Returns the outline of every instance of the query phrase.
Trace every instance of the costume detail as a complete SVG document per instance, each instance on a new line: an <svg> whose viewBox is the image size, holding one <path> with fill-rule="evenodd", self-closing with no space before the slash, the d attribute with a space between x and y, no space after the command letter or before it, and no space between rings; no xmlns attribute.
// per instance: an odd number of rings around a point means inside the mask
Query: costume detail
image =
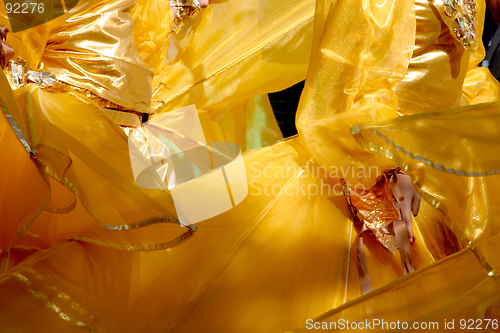
<svg viewBox="0 0 500 333"><path fill-rule="evenodd" d="M47 24L9 35L7 41L32 67L52 73L65 84L61 90L28 83L13 92L6 77L0 73L0 230L0 296L0 332L142 332L146 329L152 332L311 332L308 319L321 323L374 320L414 322L424 318L441 322L491 318L500 304L500 284L498 175L482 176L498 170L500 121L499 82L490 81L487 70L478 71L483 1L477 1L477 42L466 48L455 38L453 19L445 14L443 0L288 0L285 6L278 0L218 1L204 10L193 25L171 35L170 2L157 0L81 0L77 9ZM207 142L235 142L242 147L249 194L235 207L191 227L180 228L171 192L138 187L132 167L128 139L112 114L125 112L103 109L86 91L139 113L152 113L151 100L160 101L153 118L195 103ZM306 78L297 117L298 136L258 149L280 136L265 93L282 89ZM412 178L413 185L425 200L412 227L416 240L409 249L397 237L405 236L404 223L399 222L390 189L398 165ZM366 211L364 235L357 240L351 211L343 196L339 178L370 188L385 168L391 170L369 196L377 208L388 207L385 220ZM154 142L147 134L136 137L141 155L155 157ZM389 248L403 252L403 264L368 234L370 224ZM349 197L363 213L365 204L354 187ZM216 194L214 183L206 183L203 189ZM412 260L416 271L408 274ZM0 14L0 25L9 20ZM171 58L168 45L176 49Z"/></svg>
<svg viewBox="0 0 500 333"><path fill-rule="evenodd" d="M174 25L172 31L176 32L180 30L180 28L191 20L195 18L202 9L202 8L197 0L170 0L170 6L175 10L174 17Z"/></svg>
<svg viewBox="0 0 500 333"><path fill-rule="evenodd" d="M31 69L27 61L20 58L15 59L7 62L7 65L4 71L10 84L12 89L15 90L24 87L29 83L34 83L38 85L43 88L47 88L52 87L56 84L61 82L57 80L53 74L49 72L43 71L35 71Z"/></svg>
<svg viewBox="0 0 500 333"><path fill-rule="evenodd" d="M397 180L396 175L402 170L398 168L391 170L385 170L380 176L374 186L367 190L356 190L354 186L350 188L347 184L344 178L341 179L342 189L347 202L351 209L353 214L357 220L366 226L381 245L392 254L395 254L398 248L397 243L392 224L393 220L402 220L399 211L396 205L397 199L393 193L393 187Z"/></svg>
<svg viewBox="0 0 500 333"><path fill-rule="evenodd" d="M475 44L476 40L477 7L475 0L444 0L444 11L447 17L453 20L452 25L454 34L459 42L465 47L469 47Z"/></svg>
<svg viewBox="0 0 500 333"><path fill-rule="evenodd" d="M355 219L363 224L358 235L357 251L358 267L358 271L360 278L360 283L363 294L370 292L372 288L365 256L362 237L367 233L371 234L381 245L393 255L399 250L405 275L415 271L405 222L401 220L401 215L396 204L405 199L394 186L397 181L397 173L403 173L399 167L392 170L385 170L379 177L375 185L369 189L356 190L356 186L350 188L345 179L341 178L342 189L343 193Z"/></svg>
<svg viewBox="0 0 500 333"><path fill-rule="evenodd" d="M71 85L57 79L53 73L41 70L31 70L28 62L18 57L17 59L8 61L4 71L12 89L15 90L24 87L31 82L41 87L39 88L63 91L71 90L76 92L85 96L101 107L106 111L106 113L120 125L127 127L139 127L143 119L146 119L150 115L146 113L141 113L121 106L102 97L98 96L91 91L87 89Z"/></svg>

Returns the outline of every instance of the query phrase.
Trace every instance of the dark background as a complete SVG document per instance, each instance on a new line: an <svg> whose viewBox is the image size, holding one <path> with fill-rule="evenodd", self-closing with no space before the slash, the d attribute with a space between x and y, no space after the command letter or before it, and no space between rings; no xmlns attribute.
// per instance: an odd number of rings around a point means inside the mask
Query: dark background
<svg viewBox="0 0 500 333"><path fill-rule="evenodd" d="M304 81L303 81L285 90L269 94L269 98L276 118L284 137L288 137L297 134L297 131L295 125L295 116L301 93L304 87Z"/></svg>

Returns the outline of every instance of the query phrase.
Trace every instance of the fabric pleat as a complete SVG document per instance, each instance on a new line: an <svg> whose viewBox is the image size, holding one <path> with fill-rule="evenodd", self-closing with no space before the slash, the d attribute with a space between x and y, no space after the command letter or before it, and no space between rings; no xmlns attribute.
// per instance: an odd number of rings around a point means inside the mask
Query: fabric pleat
<svg viewBox="0 0 500 333"><path fill-rule="evenodd" d="M499 260L500 206L496 194L500 179L500 165L496 158L500 143L499 85L487 70L476 67L482 56L481 27L476 30L477 45L465 48L444 16L442 1L368 0L214 1L176 34L170 32L173 21L166 1L81 1L74 11L48 23L7 37L7 42L34 68L53 71L65 84L48 90L32 83L13 91L5 75L0 74L0 268L0 332L305 332L317 327L327 332L343 330L332 323L378 320L416 323L435 321L442 326L453 319L458 329L461 319L497 319L500 305ZM157 117L194 103L207 141L235 142L244 153L245 176L249 195L233 209L188 227L180 225L170 190L141 189L135 182L126 133L93 98L72 85L124 107ZM412 177L413 185L424 199L413 224L416 241L410 246L416 272L405 275L398 254L392 255L369 236L363 239L373 291L362 296L356 262L356 235L360 232L342 192L340 177L360 186L371 186L384 169L399 167ZM306 78L297 114L298 136L272 143L282 138L266 94L289 86ZM477 26L483 23L484 1L478 1ZM1 11L0 24L8 24L6 13ZM381 325L376 331L393 330Z"/></svg>

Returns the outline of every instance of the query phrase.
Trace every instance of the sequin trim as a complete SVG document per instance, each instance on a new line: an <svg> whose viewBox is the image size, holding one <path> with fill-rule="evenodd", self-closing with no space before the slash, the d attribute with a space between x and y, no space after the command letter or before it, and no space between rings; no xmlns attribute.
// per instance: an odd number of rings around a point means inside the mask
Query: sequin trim
<svg viewBox="0 0 500 333"><path fill-rule="evenodd" d="M170 5L175 12L174 20L174 24L171 32L177 32L187 23L191 20L195 18L202 8L197 0L170 0Z"/></svg>
<svg viewBox="0 0 500 333"><path fill-rule="evenodd" d="M451 19L451 27L455 35L458 42L465 47L469 47L475 44L476 39L477 7L475 0L444 0L444 12L447 17Z"/></svg>

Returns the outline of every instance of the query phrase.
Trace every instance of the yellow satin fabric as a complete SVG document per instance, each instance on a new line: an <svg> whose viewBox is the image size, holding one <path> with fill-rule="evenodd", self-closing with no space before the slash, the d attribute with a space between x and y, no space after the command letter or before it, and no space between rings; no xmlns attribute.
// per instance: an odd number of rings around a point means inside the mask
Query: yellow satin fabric
<svg viewBox="0 0 500 333"><path fill-rule="evenodd" d="M288 11L279 10L284 5L274 1L257 0L249 2L227 1L215 1L208 7L193 21L176 34L170 35L170 52L152 65L155 69L155 76L153 80L153 106L158 114L184 106L194 104L220 126L226 141L237 143L243 150L260 147L273 143L283 137L273 115L267 96L262 94L282 90L304 79L308 68L312 36L314 9L314 1L293 0L287 2ZM148 46L156 51L159 44L152 39L138 47L142 57L146 52L149 56L153 53L147 51ZM150 32L155 37L159 32ZM133 9L132 15L140 10ZM137 16L137 21L145 18Z"/></svg>
<svg viewBox="0 0 500 333"><path fill-rule="evenodd" d="M1 81L3 103L22 133L26 136L28 149L34 152L35 168L23 147L17 144L3 156L12 161L22 160L23 168L9 162L3 165L5 175L11 175L3 193L16 193L4 201L7 207L16 207L2 223L8 231L1 244L1 250L29 247L34 250L46 248L64 238L74 237L113 246L138 250L160 248L182 233L182 229L165 226L156 226L124 233L111 233L105 230L119 226L131 228L151 224L164 224L164 220L176 216L169 193L144 191L134 185L128 154L127 137L106 113L84 96L65 88L54 91L44 90L34 85L19 89L13 95L3 75ZM172 21L168 4L162 1L140 1L135 7L132 1L82 1L76 10L44 25L9 36L8 42L16 48L16 55L28 60L32 68L41 67L56 74L59 80L87 89L122 106L150 113L152 66L157 75L165 75L176 70L167 67L166 55L169 44ZM246 94L244 98L228 100L216 107L198 110L207 141L225 141L237 143L243 151L273 143L282 137L267 96ZM286 52L288 33L279 40L261 38L269 56L273 59ZM295 56L302 69L286 83L278 82L278 73L273 79L280 88L304 78L308 52ZM304 15L293 15L287 23L292 26L304 24L306 30L312 26L310 9ZM205 59L204 50L195 48L199 52L194 56L207 66L220 59L220 54ZM13 137L6 119L2 115L2 127L6 142L12 142ZM247 46L239 48L233 43L227 59L246 52ZM205 40L222 25L211 23L200 40ZM16 187L23 177L37 186ZM247 32L254 22L253 18L244 22ZM249 78L246 82L258 87L260 82ZM194 95L188 94L190 98L186 103L198 103ZM299 44L307 51L307 40L302 38ZM27 201L23 209L11 203ZM9 24L4 12L0 24ZM190 50L190 40L185 40L183 46ZM117 21L123 22L118 30L115 25ZM179 64L183 57L178 57L174 64ZM260 68L259 75L269 74ZM231 35L225 22L226 35ZM197 27L190 27L191 35ZM247 68L254 66L247 60ZM12 146L6 143L3 148Z"/></svg>
<svg viewBox="0 0 500 333"><path fill-rule="evenodd" d="M13 46L16 52L15 57L21 57L28 61L32 68L42 68L55 74L59 80L78 87L87 89L99 96L125 107L141 112L151 113L151 82L153 75L152 70L146 65L137 52L133 37L133 21L127 11L134 4L134 0L127 0L104 2L98 0L80 1L74 13L68 13L44 25L14 34L9 34L7 43ZM2 13L1 24L9 26L6 14ZM120 28L116 29L116 23L120 21Z"/></svg>
<svg viewBox="0 0 500 333"><path fill-rule="evenodd" d="M477 326L480 322L482 330L489 332L497 331L490 326L485 330L487 320L491 323L498 320L498 307L500 300L500 288L497 282L485 274L476 257L469 250L464 250L413 274L404 277L356 301L351 302L311 319L310 326L316 323L319 332L336 332L341 331L342 326L370 328L376 332L403 331L404 323L413 331L425 331L431 329L438 331L452 331L457 332L467 330L472 320ZM305 324L289 332L310 332L309 325ZM355 322L357 326L349 326ZM371 322L371 326L366 325ZM454 326L449 325L454 322Z"/></svg>
<svg viewBox="0 0 500 333"><path fill-rule="evenodd" d="M269 147L248 152L245 157L250 194L237 208L198 224L198 232L183 245L163 251L119 251L94 244L71 241L54 244L52 248L29 258L0 279L0 290L8 302L0 302L0 324L5 330L44 331L138 332L143 330L177 332L272 332L303 329L308 318L361 320L370 317L411 321L430 319L484 318L486 308L499 303L500 287L486 272L497 269L497 206L492 193L497 178L458 178L408 157L370 129L380 129L384 135L406 149L448 167L484 172L493 169L497 141L487 141L497 132L496 104L397 118L398 105L397 84L405 78L412 61L418 27L412 0L340 1L319 0L316 5L315 32L307 81L297 119L301 136ZM77 106L85 116L68 118L69 110L56 94L32 87L16 92L17 100L2 89L2 97L23 132L32 134L29 143L46 142L59 149L57 153L39 146L40 161L52 162L57 176L62 180L70 157L73 163L66 173L79 195L71 216L85 220L89 213L100 214L107 221L118 213L125 219L172 207L163 193L136 189L124 161L125 139L119 128L84 99L78 101L77 95L68 96L68 104ZM260 13L259 6L247 12L251 3L218 2L206 12L210 22L201 17L178 43L181 57L169 68L183 83L169 96L167 84L156 91L156 96L167 96L161 103L174 106L200 99L206 119L215 119L221 127L230 127L233 121L220 122L214 107L242 103L254 95L280 86L281 66L274 73L264 59L281 59L286 52L274 58L250 48L239 36L222 29L222 36L234 36L219 46L210 27L219 17L224 27ZM374 241L365 241L367 260L375 291L361 298L354 249L356 231L342 193L331 193L341 176L368 184L378 176L378 172L351 173L354 168L375 166L379 171L405 161L421 190L439 199L441 206L428 195L414 224L416 241L412 247L417 272L403 277L398 256L391 256ZM280 31L265 30L263 42L278 36L279 45L304 45L302 32L308 19L307 2L284 8L273 1L265 1L270 4L261 15L279 15L299 23L289 31L281 20L265 22ZM90 227L83 235L123 244L146 244L178 234L161 225L134 231L112 232ZM70 222L40 226L39 234L49 233L53 243L63 235L74 235L79 226ZM471 101L498 98L489 85L481 89L465 89ZM41 169L31 167L20 144L12 153L31 177ZM436 262L459 249L437 208L446 213L446 223L470 249ZM41 208L47 197L47 184L39 181L36 193L27 197ZM72 197L54 195L51 206L63 209L72 205ZM384 120L361 128L353 137L350 128L356 124ZM146 40L138 44L139 53L148 54ZM325 174L323 168L337 167L337 175ZM53 194L67 191L60 185L52 186ZM5 143L12 142L14 134L6 130ZM17 199L30 189L22 187L17 194ZM243 140L238 130L233 132L235 140ZM14 167L6 163L6 172L13 173ZM210 70L204 72L203 55ZM41 115L34 121L29 112ZM166 72L156 77L168 80ZM475 86L470 74L468 87ZM13 181L22 177L14 171ZM224 58L225 51L233 51L228 58ZM253 18L245 28L256 24ZM18 225L9 228L15 234Z"/></svg>
<svg viewBox="0 0 500 333"><path fill-rule="evenodd" d="M353 245L356 232L352 224L349 209L340 193L330 199L326 191L313 196L307 191L315 186L319 188L326 180L319 176L315 165L310 164L304 168L304 148L293 139L270 147L249 152L245 159L250 185L248 197L237 207L221 215L197 224L199 229L193 238L182 245L165 251L141 252L116 251L99 246L74 242L56 244L45 256L35 256L24 261L25 265L45 277L44 282L34 279L33 274L19 267L11 271L1 286L11 305L8 309L2 309L4 328L22 327L26 330L40 326L48 332L58 327L60 319L55 317L52 309L46 310L43 302L37 302L32 316L21 323L16 322L24 302L31 302L34 296L20 291L17 273L22 274L66 314L98 332L101 324L107 331L135 332L147 327L154 331L193 332L202 330L224 332L246 331L275 332L293 328L305 320L360 296ZM376 243L368 241L366 250L375 288L380 287L402 275L398 254L394 257ZM422 242L414 246L415 267L424 267L432 261ZM78 303L78 307L93 315L83 315L71 308L65 298L54 298L51 286L56 286ZM63 267L56 262L68 262ZM106 301L98 296L106 294ZM213 315L221 312L226 314L222 316Z"/></svg>
<svg viewBox="0 0 500 333"><path fill-rule="evenodd" d="M360 132L356 135L358 140L367 146L373 143L382 154L391 155L394 161L405 167L414 175L417 186L429 202L443 212L449 225L465 246L478 251L478 256L487 271L498 272L499 266L498 256L494 255L498 250L498 234L500 230L498 222L500 208L496 194L500 179L500 166L495 156L500 147L498 136L500 129L500 119L497 111L500 103L495 103L459 108L402 118L382 123L361 126Z"/></svg>
<svg viewBox="0 0 500 333"><path fill-rule="evenodd" d="M279 12L270 13L266 20L273 23L267 30L272 32L282 29L287 30L271 38L255 29L256 17L250 17L239 25L241 40L234 39L234 29L233 22L227 18L236 16L241 10L240 5L233 2L214 3L178 33L170 34L173 24L168 1L147 0L139 2L129 11L134 21L134 39L139 54L154 71L152 105L157 114L170 111L194 103L199 111L200 119L208 141L226 141L238 144L243 151L268 145L275 142L283 137L275 118L267 95L268 89L255 90L260 86L260 78L272 72L276 73L269 81L278 86L275 90L281 90L305 78L305 73L309 59L309 53L294 54L287 48L291 44L302 50L308 50L308 37L311 33L312 21L312 13L308 12L306 25L300 31L304 36L299 40L287 41L292 36L298 35L297 31L288 32L297 24L303 24L301 15L292 16L286 21L277 20ZM263 58L264 50L248 50L258 42L262 44L263 49L273 47L272 52L265 53L271 60L282 62L285 69L296 74L284 83L281 78L284 69L277 66L262 68L256 57ZM236 78L242 83L236 90L242 93L234 99L234 91L223 86L236 81L235 75L230 62L240 57L245 70L255 72L255 76L247 75L243 78ZM296 12L300 14L307 5L298 1L290 5L297 7ZM217 99L217 105L206 103L202 95L206 95ZM215 80L217 85L204 83L204 87L192 88L202 82ZM246 10L257 12L258 4L253 2ZM241 43L245 38L244 33L253 37L252 41ZM184 96L181 102L169 102L177 99L179 95ZM226 43L214 43L213 36ZM287 55L293 55L293 61L285 61ZM251 91L243 90L243 82L247 82L245 87ZM227 66L232 70L224 70Z"/></svg>
<svg viewBox="0 0 500 333"><path fill-rule="evenodd" d="M184 60L180 56L170 64L167 55L171 38L170 33L173 22L168 2L155 0L141 1L135 6L133 0L105 2L94 0L81 1L75 10L48 23L19 33L8 35L8 42L16 51L16 55L28 61L32 69L41 68L54 73L60 81L85 89L120 106L145 113L151 113L165 103L152 96L152 91L182 80L175 74L180 67L184 72L197 69L179 63ZM249 93L215 107L210 107L202 103L196 94L183 92L189 99L168 108L163 108L164 112L195 103L203 116L202 121L207 133L217 133L209 141L230 141L237 137L236 143L244 150L268 145L282 138L281 132L273 115L267 96ZM196 55L191 55L206 66L218 61L214 66L219 66L223 54L230 50L225 59L234 59L248 50L235 43L211 57L206 57L208 46L195 45ZM309 53L304 51L288 69L297 74L282 83L277 74L272 80L280 90L301 80L305 77ZM269 48L271 43L276 49L266 53L273 59L286 59L279 55L290 53L286 39L290 32L279 40L261 38L263 48ZM229 37L233 30L224 27L218 18L213 18L219 20L204 29L203 37L224 29ZM182 47L190 49L191 38L196 30L196 25L190 31L188 38L183 38L181 33L173 38L182 39ZM168 91L166 98L172 98L185 87L182 83ZM10 26L5 12L0 12L0 24ZM287 24L294 26L302 22L302 17L292 17ZM241 30L249 31L255 20L247 20ZM309 13L304 32L312 26L312 12ZM256 63L247 61L246 69L252 71ZM255 81L248 77L249 86L260 86ZM228 95L218 91L216 95L227 99ZM238 126L226 126L233 119ZM227 10L237 11L235 8L221 8L220 12ZM274 13L268 20L274 20L278 13ZM203 73L195 79L200 80L207 74ZM307 38L302 38L301 44L307 44ZM256 75L264 75L261 67ZM120 21L120 29L113 28ZM153 76L157 82L152 86ZM279 28L268 28L273 31ZM307 50L307 46L299 49ZM257 55L265 51L260 50Z"/></svg>
<svg viewBox="0 0 500 333"><path fill-rule="evenodd" d="M104 111L85 97L68 89L57 91L47 91L33 85L17 90L13 95L2 73L1 82L1 98L7 111L26 138L29 151L34 153L32 160L15 136L3 114L1 118L3 159L10 161L2 164L4 178L2 193L11 193L3 202L3 211L7 211L1 223L4 231L0 244L1 251L12 250L15 255L4 252L10 261L9 268L33 251L46 248L64 238L72 238L130 250L167 248L186 230L168 224L175 219L175 211L169 193L144 191L135 185L131 170L126 136ZM139 56L143 56L147 64L161 69L168 44L169 27L169 8L157 1L141 2L131 13L141 25L136 23L134 31L138 52L132 43L132 18L125 12L134 3L130 1L102 2L83 1L75 15L65 15L45 25L16 34L9 34L9 43L15 46L17 55L29 60L32 67L43 66L45 70L56 72L58 79L86 88L121 105L143 111L151 97L151 87L146 78L152 76L152 72ZM200 115L208 141L228 141L237 143L245 150L269 144L282 137L266 96L257 96L229 103L211 113L200 111ZM107 229L121 227L135 229L126 233L111 232ZM102 75L103 66L115 70ZM124 23L118 31L115 26L117 19ZM142 101L134 100L137 95L145 97ZM2 24L8 24L6 16L2 16ZM156 20L145 19L156 15ZM158 11L150 10L159 5ZM165 25L154 25L158 21Z"/></svg>
<svg viewBox="0 0 500 333"><path fill-rule="evenodd" d="M350 133L350 128L359 123L396 117L397 99L394 89L396 83L404 78L410 60L415 39L415 19L412 1L405 1L343 2L318 1L320 8L330 6L330 11L317 49L313 51L313 55L297 116L297 125L301 139L316 161L322 165L346 168L370 165L379 166L383 169L391 165L381 159L375 160L358 145L354 141Z"/></svg>
<svg viewBox="0 0 500 333"><path fill-rule="evenodd" d="M340 146L351 153L356 152L353 138L367 151L389 158L396 165L403 167L414 179L414 185L426 200L444 216L444 221L455 234L448 232L442 218L434 214L419 214L417 222L422 242L426 242L426 248L437 260L461 248L458 239L467 249L402 278L362 298L356 299L312 319L326 332L339 331L334 325L340 321L361 322L376 320L416 322L435 321L444 329L444 322L454 320L456 330L461 319L498 319L498 308L500 304L500 289L498 285L499 263L498 259L499 205L496 193L499 184L499 164L495 158L499 149L499 134L498 102L474 106L475 104L498 101L498 83L487 70L475 67L485 53L481 45L469 53L458 45L440 19L441 15L430 3L417 1L415 7L417 19L415 45L404 79L396 85L397 107L392 107L401 113L415 115L389 120L387 114L372 116L373 122L353 129L354 136L340 135L340 131L330 131L331 125L348 121L352 116L347 112L324 112L310 102L303 103L302 115L298 119L304 119L302 133L307 146L318 159L335 164L333 151ZM351 89L349 79L344 79L350 88L339 91L340 97L331 101L355 101L363 99L364 93L357 98L348 99L362 89ZM347 68L350 64L340 52L336 52L324 62L335 68ZM381 69L381 74L388 78L387 86L391 87L391 75L396 71ZM309 330L305 323L290 332L304 332ZM478 15L478 41L482 31L482 15ZM440 111L440 109L460 105L474 105L468 107ZM389 1L380 1L376 7L391 6ZM348 104L339 110L358 111ZM368 103L372 110L378 110L378 103ZM484 11L484 3L479 2L479 11ZM366 69L361 72L370 78L370 71ZM323 97L311 88L311 95ZM390 331L379 326L376 331ZM346 12L341 12L338 17L345 17ZM391 101L393 96L389 94L386 101ZM365 165L369 165L376 159L372 158ZM328 53L321 49L322 56Z"/></svg>
<svg viewBox="0 0 500 333"><path fill-rule="evenodd" d="M148 232L141 227L153 224L164 224L165 220L176 215L170 193L144 190L135 185L130 163L126 135L98 106L76 93L68 92L47 92L35 85L16 90L15 96L9 88L4 75L0 79L2 100L25 135L28 146L33 153L31 157L19 143L8 146L14 134L7 125L7 118L2 114L1 121L6 134L1 140L8 140L1 147L11 147L4 155L6 160L18 161L17 167L7 162L3 166L6 177L4 193L10 193L9 200L20 203L26 202L25 207L11 210L13 215L1 221L8 233L1 245L2 249L30 246L37 248L46 248L64 238L85 237L115 244L121 244L123 248L136 246L140 248L161 244L182 233L184 229L165 225L150 226ZM127 233L109 232L109 229L120 228L134 229ZM73 114L76 108L79 112L79 118ZM63 97L65 102L59 102Z"/></svg>
<svg viewBox="0 0 500 333"><path fill-rule="evenodd" d="M404 79L396 85L396 92L398 99L398 111L405 115L429 111L441 110L458 105L461 96L463 83L468 67L470 54L454 39L449 27L442 22L440 12L443 6L436 7L424 1L417 1L415 5L415 13L417 21L416 38L411 61Z"/></svg>
<svg viewBox="0 0 500 333"><path fill-rule="evenodd" d="M159 113L178 108L184 105L196 104L200 110L270 92L282 90L305 78L309 62L314 10L314 1L292 0L286 3L287 10L281 10L284 4L274 1L257 0L248 2L234 1L215 1L203 11L202 15L173 38L178 52L175 57L153 81L154 99L164 104Z"/></svg>

